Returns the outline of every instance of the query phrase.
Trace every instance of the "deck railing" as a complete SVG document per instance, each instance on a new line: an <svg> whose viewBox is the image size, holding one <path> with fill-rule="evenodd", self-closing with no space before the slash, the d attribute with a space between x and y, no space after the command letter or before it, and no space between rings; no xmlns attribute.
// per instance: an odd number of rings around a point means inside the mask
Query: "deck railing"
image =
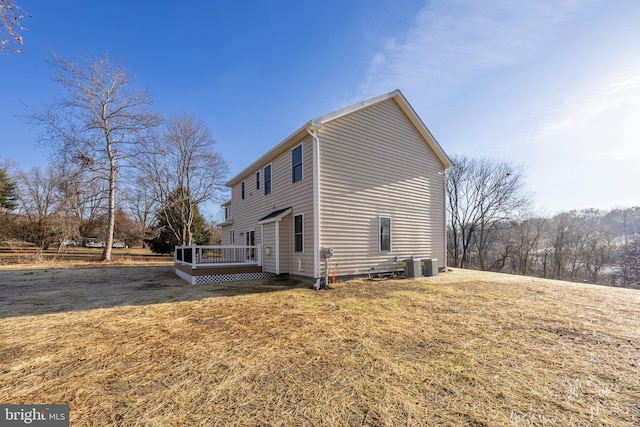
<svg viewBox="0 0 640 427"><path fill-rule="evenodd" d="M176 246L174 254L174 261L176 264L191 265L193 269L200 267L225 266L242 265L262 265L261 253L261 245L249 246L205 246L193 245L191 246Z"/></svg>

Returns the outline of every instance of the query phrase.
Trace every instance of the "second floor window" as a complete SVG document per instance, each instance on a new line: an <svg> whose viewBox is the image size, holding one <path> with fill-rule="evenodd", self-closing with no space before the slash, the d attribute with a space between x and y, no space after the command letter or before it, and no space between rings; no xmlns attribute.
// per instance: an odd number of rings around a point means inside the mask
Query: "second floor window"
<svg viewBox="0 0 640 427"><path fill-rule="evenodd" d="M302 152L302 144L292 150L292 182L294 183L302 180L303 175Z"/></svg>
<svg viewBox="0 0 640 427"><path fill-rule="evenodd" d="M244 180L241 184L241 199L245 199L245 183Z"/></svg>
<svg viewBox="0 0 640 427"><path fill-rule="evenodd" d="M260 171L256 172L256 190L259 190L260 188Z"/></svg>
<svg viewBox="0 0 640 427"><path fill-rule="evenodd" d="M264 189L265 195L270 194L271 194L271 165L267 165L264 169Z"/></svg>

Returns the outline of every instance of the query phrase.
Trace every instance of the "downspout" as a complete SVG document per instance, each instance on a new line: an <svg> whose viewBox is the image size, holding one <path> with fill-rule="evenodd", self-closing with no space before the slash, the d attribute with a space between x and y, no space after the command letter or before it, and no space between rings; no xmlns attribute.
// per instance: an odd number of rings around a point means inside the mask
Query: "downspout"
<svg viewBox="0 0 640 427"><path fill-rule="evenodd" d="M275 274L278 275L280 274L280 257L279 238L280 240L279 231L279 225L280 221L276 221L275 224L275 259L276 263Z"/></svg>
<svg viewBox="0 0 640 427"><path fill-rule="evenodd" d="M443 180L444 212L444 271L446 272L448 268L448 245L447 226L448 222L447 217L447 203L448 199L447 194L447 179L446 177L447 171L446 167L443 173L442 172Z"/></svg>
<svg viewBox="0 0 640 427"><path fill-rule="evenodd" d="M314 270L313 268L314 279L321 278L320 259L320 195L319 150L319 140L317 132L320 127L319 125L310 124L306 129L313 140L312 148L313 166L313 236L314 258Z"/></svg>

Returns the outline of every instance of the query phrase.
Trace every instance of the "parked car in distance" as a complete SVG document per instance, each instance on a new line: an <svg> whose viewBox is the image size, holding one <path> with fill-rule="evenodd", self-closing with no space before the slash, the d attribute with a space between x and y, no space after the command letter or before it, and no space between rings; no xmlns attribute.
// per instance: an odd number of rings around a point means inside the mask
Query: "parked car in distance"
<svg viewBox="0 0 640 427"><path fill-rule="evenodd" d="M105 247L105 243L101 241L99 241L95 238L86 238L83 242L82 246L89 248L103 248Z"/></svg>
<svg viewBox="0 0 640 427"><path fill-rule="evenodd" d="M79 246L79 244L74 240L66 240L68 241L64 241L63 244L64 246L71 247Z"/></svg>
<svg viewBox="0 0 640 427"><path fill-rule="evenodd" d="M121 241L116 241L112 244L112 248L125 248L127 247L125 243Z"/></svg>

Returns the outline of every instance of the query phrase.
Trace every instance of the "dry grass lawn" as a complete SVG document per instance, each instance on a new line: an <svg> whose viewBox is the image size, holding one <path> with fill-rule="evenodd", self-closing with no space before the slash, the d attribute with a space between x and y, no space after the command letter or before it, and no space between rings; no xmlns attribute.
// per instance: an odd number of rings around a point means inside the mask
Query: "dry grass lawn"
<svg viewBox="0 0 640 427"><path fill-rule="evenodd" d="M0 403L69 403L72 426L137 425L177 426L214 425L261 426L411 426L428 425L475 426L528 425L579 426L640 426L640 291L601 287L460 270L421 280L351 281L338 284L332 290L316 292L299 282L278 280L191 286L172 275L170 267L125 266L84 269L28 269L24 267L0 268Z"/></svg>

